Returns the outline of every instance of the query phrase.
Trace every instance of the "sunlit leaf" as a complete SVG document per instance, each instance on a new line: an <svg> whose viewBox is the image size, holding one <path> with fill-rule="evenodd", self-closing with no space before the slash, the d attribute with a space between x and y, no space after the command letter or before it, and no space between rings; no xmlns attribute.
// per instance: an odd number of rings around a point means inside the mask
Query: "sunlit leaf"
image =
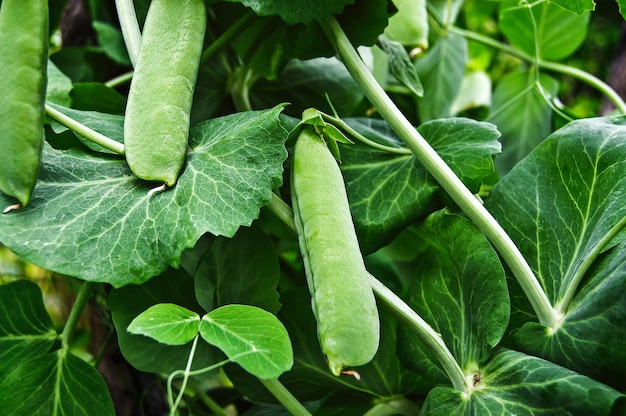
<svg viewBox="0 0 626 416"><path fill-rule="evenodd" d="M164 344L171 345L183 345L189 342L197 335L200 322L200 316L196 313L188 309L178 305L169 303L160 303L150 307L134 318L127 329L129 333L148 336Z"/></svg>

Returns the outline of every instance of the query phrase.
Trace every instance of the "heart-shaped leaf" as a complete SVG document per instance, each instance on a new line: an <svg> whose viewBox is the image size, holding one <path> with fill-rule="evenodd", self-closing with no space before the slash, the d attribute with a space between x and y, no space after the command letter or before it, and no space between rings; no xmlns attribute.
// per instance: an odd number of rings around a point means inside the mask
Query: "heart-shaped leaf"
<svg viewBox="0 0 626 416"><path fill-rule="evenodd" d="M27 280L19 280L8 284L0 285L0 380L4 379L8 372L12 370L24 361L47 353L57 338L57 334L49 315L45 308L41 291L35 283Z"/></svg>
<svg viewBox="0 0 626 416"><path fill-rule="evenodd" d="M396 154L373 149L359 143L341 146L342 163L340 167L344 176L351 209L362 251L367 254L376 250L392 240L399 232L418 219L445 206L444 197L437 182L430 176L422 164L409 154ZM495 172L492 156L500 151L499 133L493 125L462 118L429 121L419 126L418 130L471 190L478 193L483 179ZM398 138L384 121L369 119L345 119L350 126L369 139L396 148L401 146Z"/></svg>
<svg viewBox="0 0 626 416"><path fill-rule="evenodd" d="M198 330L200 323L200 316L196 313L176 304L164 303L160 303L152 306L136 317L130 324L127 329L130 333L148 336L164 344L171 345L183 345L189 342L198 334Z"/></svg>
<svg viewBox="0 0 626 416"><path fill-rule="evenodd" d="M48 269L90 281L106 282L118 287L131 283L138 284L162 272L170 265L177 267L183 250L193 245L204 232L231 237L241 225L249 225L259 214L259 210L271 200L271 190L282 182L282 164L287 154L283 144L287 134L278 120L282 105L266 111L239 113L201 123L192 130L187 165L174 188L152 195L148 191L156 185L137 179L123 160L117 157L87 154L76 150L59 151L45 145L41 171L32 201L26 208L0 216L0 241L26 260ZM0 206L10 206L9 198L0 194Z"/></svg>
<svg viewBox="0 0 626 416"><path fill-rule="evenodd" d="M290 340L286 330L280 321L272 314L262 309L252 306L231 304L215 309L204 316L200 325L200 334L207 342L220 348L231 360L242 366L245 370L262 379L276 378L281 374L291 369L293 362L293 353Z"/></svg>
<svg viewBox="0 0 626 416"><path fill-rule="evenodd" d="M626 249L618 237L626 225L626 117L586 119L573 122L555 132L496 185L485 205L513 239L530 265L551 302L565 316L558 327L549 329L535 322L522 327L534 315L527 303L515 301L514 307L522 312L516 315L513 328L519 347L565 366L622 386L626 371L626 349L622 348L626 334L622 320L626 314ZM517 294L515 285L510 289Z"/></svg>

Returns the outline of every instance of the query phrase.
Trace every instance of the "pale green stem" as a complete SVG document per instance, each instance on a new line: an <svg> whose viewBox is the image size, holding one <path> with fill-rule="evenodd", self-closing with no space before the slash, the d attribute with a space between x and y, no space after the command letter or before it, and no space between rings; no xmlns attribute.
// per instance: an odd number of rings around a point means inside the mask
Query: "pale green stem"
<svg viewBox="0 0 626 416"><path fill-rule="evenodd" d="M128 82L132 79L133 74L133 70L128 72L120 75L106 82L105 85L106 86L110 88L114 88L118 86L119 85L124 84Z"/></svg>
<svg viewBox="0 0 626 416"><path fill-rule="evenodd" d="M63 349L69 349L71 340L77 324L81 315L87 304L92 291L95 285L94 283L85 281L82 285L70 312L68 319L61 335L61 345Z"/></svg>
<svg viewBox="0 0 626 416"><path fill-rule="evenodd" d="M99 145L120 155L124 155L124 145L109 138L101 134L53 108L53 107L46 103L45 108L46 115L52 119L89 140Z"/></svg>
<svg viewBox="0 0 626 416"><path fill-rule="evenodd" d="M453 386L460 391L469 392L469 387L472 384L467 384L465 375L445 343L439 334L401 299L374 277L370 273L369 277L373 292L401 319L407 324L433 353L441 364L449 378ZM291 209L283 200L275 195L269 208L273 212L281 219L286 216L287 211L291 213L290 217L293 218L293 213ZM297 234L293 219L289 222L286 222L293 234Z"/></svg>
<svg viewBox="0 0 626 416"><path fill-rule="evenodd" d="M372 275L370 274L370 283L373 290L379 299L383 301L397 316L401 318L429 349L435 356L444 369L454 388L465 393L470 393L472 385L471 378L467 378L454 357L443 340L441 335L437 332L400 298Z"/></svg>
<svg viewBox="0 0 626 416"><path fill-rule="evenodd" d="M136 65L139 54L141 39L141 34L138 23L133 2L132 0L115 0L116 7L122 33L131 63L134 68Z"/></svg>
<svg viewBox="0 0 626 416"><path fill-rule="evenodd" d="M556 306L562 314L566 313L574 296L575 296L581 281L597 258L611 240L626 227L626 217L623 217L620 221L611 228L594 247L592 251L586 255L584 260L577 269L570 281L565 284L566 289Z"/></svg>
<svg viewBox="0 0 626 416"><path fill-rule="evenodd" d="M171 405L170 412L170 416L174 416L179 405L184 395L184 393L190 374L191 370L191 366L194 358L196 349L200 336L198 333L194 338L184 373L183 378L176 401ZM168 382L168 386L171 392L171 378Z"/></svg>
<svg viewBox="0 0 626 416"><path fill-rule="evenodd" d="M591 86L597 90L613 103L618 111L622 114L626 114L626 104L616 91L600 79L589 73L574 67L554 62L541 59L527 54L521 51L503 43L486 36L474 32L452 26L449 32L458 34L466 38L503 51L511 55L526 61L535 63L538 67L572 77L581 81Z"/></svg>
<svg viewBox="0 0 626 416"><path fill-rule="evenodd" d="M268 208L285 224L295 236L296 230L294 219L293 212L291 208L276 194L272 193L272 199Z"/></svg>
<svg viewBox="0 0 626 416"><path fill-rule="evenodd" d="M225 410L207 394L203 390L202 388L195 383L190 383L190 387L194 390L194 392L200 400L203 403L212 411L214 415L219 416L233 416Z"/></svg>
<svg viewBox="0 0 626 416"><path fill-rule="evenodd" d="M344 121L342 119L331 116L320 111L322 118L340 128L349 134L353 138L375 149L390 153L404 155L410 155L413 153L408 149L404 148L387 146L373 141L365 137L351 127Z"/></svg>
<svg viewBox="0 0 626 416"><path fill-rule="evenodd" d="M436 152L411 124L375 80L346 36L336 19L331 16L322 26L329 40L333 44L356 83L360 86L365 95L400 138L442 187L466 214L481 230L488 238L499 252L512 271L531 304L541 324L551 327L560 321L560 314L554 309L533 272L519 250L509 236L475 196L469 190Z"/></svg>
<svg viewBox="0 0 626 416"><path fill-rule="evenodd" d="M230 91L236 110L241 112L253 110L249 98L249 89L252 84L255 77L252 71L248 68L241 66L233 74L234 76Z"/></svg>
<svg viewBox="0 0 626 416"><path fill-rule="evenodd" d="M294 416L311 416L311 414L282 384L278 379L262 379L258 379L287 410Z"/></svg>

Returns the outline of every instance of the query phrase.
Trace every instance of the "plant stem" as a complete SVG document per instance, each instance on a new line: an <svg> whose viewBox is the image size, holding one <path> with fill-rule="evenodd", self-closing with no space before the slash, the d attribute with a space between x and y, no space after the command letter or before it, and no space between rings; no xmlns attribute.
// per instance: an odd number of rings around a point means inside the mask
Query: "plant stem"
<svg viewBox="0 0 626 416"><path fill-rule="evenodd" d="M86 306L92 291L95 285L94 283L85 281L82 285L70 312L68 319L64 327L61 337L61 345L63 349L69 349L71 340L79 319L83 311Z"/></svg>
<svg viewBox="0 0 626 416"><path fill-rule="evenodd" d="M99 145L120 155L124 155L124 145L109 138L101 134L53 108L50 104L46 103L45 106L45 111L47 116L73 131L81 135L87 139Z"/></svg>
<svg viewBox="0 0 626 416"><path fill-rule="evenodd" d="M259 379L259 380L290 413L295 416L311 416L311 414L282 384L278 379Z"/></svg>
<svg viewBox="0 0 626 416"><path fill-rule="evenodd" d="M431 351L435 356L444 369L454 388L462 392L469 394L472 386L467 380L463 371L439 334L411 308L400 298L372 275L370 274L370 283L375 294L381 300L400 318L407 324L410 328Z"/></svg>
<svg viewBox="0 0 626 416"><path fill-rule="evenodd" d="M120 75L106 82L105 85L106 86L110 88L114 88L131 80L133 75L133 70L128 72Z"/></svg>
<svg viewBox="0 0 626 416"><path fill-rule="evenodd" d="M135 67L139 54L141 39L141 35L134 7L132 0L115 0L116 7L122 33L131 62L133 67Z"/></svg>
<svg viewBox="0 0 626 416"><path fill-rule="evenodd" d="M448 376L453 386L457 389L464 392L469 392L470 385L467 385L465 375L452 354L438 333L402 300L373 276L370 274L369 276L372 289L378 298L382 300L391 310L411 328L433 353L442 365ZM275 194L269 207L281 220L286 214L286 212L291 212L291 221L285 223L289 227L291 232L296 236L297 232L293 220L293 213L290 207Z"/></svg>
<svg viewBox="0 0 626 416"><path fill-rule="evenodd" d="M526 61L535 63L539 67L548 70L566 75L579 80L593 87L600 92L615 105L616 109L622 114L626 114L626 104L616 91L600 79L589 73L574 67L550 61L544 60L521 51L503 43L486 36L467 30L452 26L449 28L450 32L458 34L466 38L503 51L511 55Z"/></svg>
<svg viewBox="0 0 626 416"><path fill-rule="evenodd" d="M572 300L576 294L580 283L597 258L606 248L609 242L610 242L622 231L626 228L626 217L624 217L614 225L597 243L592 250L592 251L587 254L584 259L577 268L576 271L563 286L565 288L564 292L559 294L559 300L556 305L555 305L562 314L566 313ZM566 277L569 273L565 273Z"/></svg>
<svg viewBox="0 0 626 416"><path fill-rule="evenodd" d="M183 376L183 380L180 387L178 395L175 402L171 405L170 412L170 416L174 416L179 405L182 399L191 371L191 367L200 335L199 334L194 337L190 352L186 366ZM168 384L171 383L171 379L168 380ZM171 386L170 389L171 392Z"/></svg>
<svg viewBox="0 0 626 416"><path fill-rule="evenodd" d="M410 150L402 147L393 147L381 144L373 141L365 137L351 127L344 121L342 119L331 116L320 111L322 118L340 128L350 135L353 138L361 142L366 145L378 150L390 153L402 155L411 155L412 153Z"/></svg>
<svg viewBox="0 0 626 416"><path fill-rule="evenodd" d="M202 403L203 403L212 411L214 415L219 416L232 416L226 411L206 393L204 392L202 388L195 383L190 383L190 387L191 387Z"/></svg>
<svg viewBox="0 0 626 416"><path fill-rule="evenodd" d="M202 54L201 61L201 65L205 64L213 55L227 45L231 43L234 38L240 35L243 30L256 16L254 12L250 10L233 24L229 26L229 28L213 41L210 46L207 47Z"/></svg>
<svg viewBox="0 0 626 416"><path fill-rule="evenodd" d="M349 71L366 96L390 126L435 179L466 214L484 233L499 252L514 274L536 313L541 324L551 327L560 320L560 316L551 304L533 272L512 240L482 204L468 189L436 152L405 117L376 81L363 62L334 17L321 25L330 41L334 46Z"/></svg>

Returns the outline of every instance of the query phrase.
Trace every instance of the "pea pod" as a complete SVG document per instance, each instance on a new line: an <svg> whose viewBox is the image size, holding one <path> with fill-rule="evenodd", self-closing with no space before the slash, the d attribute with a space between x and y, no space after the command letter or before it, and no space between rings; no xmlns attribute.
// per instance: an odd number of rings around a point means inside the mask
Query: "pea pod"
<svg viewBox="0 0 626 416"><path fill-rule="evenodd" d="M47 80L46 70L48 57L48 41L49 31L48 0L2 0L0 8L0 190L6 194L17 198L23 207L29 203L38 174L44 137L43 121L45 96Z"/></svg>
<svg viewBox="0 0 626 416"><path fill-rule="evenodd" d="M124 135L126 161L136 176L146 180L163 182L169 186L174 185L184 162L188 139L191 105L201 56L206 25L206 8L204 0L153 0L150 4L143 31L139 55L130 87L125 115Z"/></svg>
<svg viewBox="0 0 626 416"><path fill-rule="evenodd" d="M295 222L298 233L301 252L304 260L308 286L312 296L312 307L318 324L318 337L332 374L339 375L344 367L363 365L370 361L378 350L380 326L375 299L370 286L349 208L343 177L335 160L323 139L312 126L303 126L295 144L291 188Z"/></svg>

